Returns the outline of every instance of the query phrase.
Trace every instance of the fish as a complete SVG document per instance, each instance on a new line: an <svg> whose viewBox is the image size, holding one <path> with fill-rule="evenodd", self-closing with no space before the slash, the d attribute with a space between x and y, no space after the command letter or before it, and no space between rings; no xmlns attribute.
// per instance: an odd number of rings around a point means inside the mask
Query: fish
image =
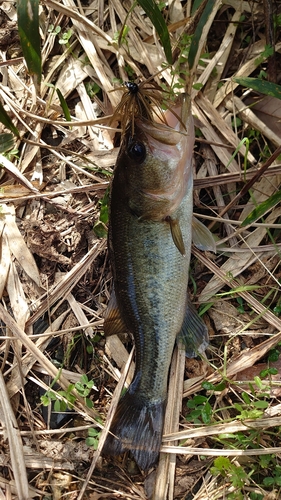
<svg viewBox="0 0 281 500"><path fill-rule="evenodd" d="M161 445L167 393L167 382L172 355L176 340L185 347L187 356L194 357L204 352L208 345L208 330L191 302L187 294L192 235L193 190L192 160L194 140L194 126L190 108L184 103L185 111L175 127L165 123L158 123L139 115L134 118L134 128L129 124L124 135L114 171L110 194L108 243L113 277L113 290L104 320L104 333L108 335L130 332L135 341L135 373L129 388L119 401L103 450L103 455L119 455L128 450L140 468L145 472L157 463Z"/></svg>

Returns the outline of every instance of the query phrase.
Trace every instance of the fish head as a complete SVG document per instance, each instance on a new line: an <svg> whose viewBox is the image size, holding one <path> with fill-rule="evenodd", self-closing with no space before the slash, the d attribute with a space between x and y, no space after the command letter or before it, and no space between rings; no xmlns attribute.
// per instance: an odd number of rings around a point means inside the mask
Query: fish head
<svg viewBox="0 0 281 500"><path fill-rule="evenodd" d="M137 118L134 123L134 132L133 136L131 126L128 127L124 136L116 167L116 174L118 170L123 183L119 190L125 190L125 197L129 210L141 219L159 221L173 215L186 193L192 177L192 160L194 140L194 129L191 113L187 120L185 130L180 130L181 126L175 128L165 124L153 122L142 118Z"/></svg>

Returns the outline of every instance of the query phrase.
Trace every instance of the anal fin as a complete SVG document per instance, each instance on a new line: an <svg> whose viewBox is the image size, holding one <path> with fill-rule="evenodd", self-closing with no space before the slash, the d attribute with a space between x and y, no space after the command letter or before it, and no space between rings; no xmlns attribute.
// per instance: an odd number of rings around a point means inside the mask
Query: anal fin
<svg viewBox="0 0 281 500"><path fill-rule="evenodd" d="M184 346L186 353L187 358L193 358L199 355L204 353L209 343L208 330L205 324L199 315L196 309L188 297L187 302L186 312L182 326L181 330L177 337L177 341L180 346Z"/></svg>
<svg viewBox="0 0 281 500"><path fill-rule="evenodd" d="M104 315L104 332L106 336L124 333L128 331L128 330L122 318L118 307L115 293L114 289L113 289L107 308Z"/></svg>

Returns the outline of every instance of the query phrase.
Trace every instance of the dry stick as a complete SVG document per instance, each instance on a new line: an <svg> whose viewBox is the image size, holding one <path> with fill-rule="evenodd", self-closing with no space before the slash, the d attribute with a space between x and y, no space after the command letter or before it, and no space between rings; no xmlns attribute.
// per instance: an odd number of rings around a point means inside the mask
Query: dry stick
<svg viewBox="0 0 281 500"><path fill-rule="evenodd" d="M177 432L179 427L179 416L181 411L182 403L183 384L185 364L185 349L176 347L173 357L171 365L167 406L165 415L164 432L165 433ZM160 454L159 464L157 470L153 496L152 500L164 500L168 494L169 500L173 499L174 482L176 462L176 455L164 455Z"/></svg>
<svg viewBox="0 0 281 500"><path fill-rule="evenodd" d="M134 349L132 349L125 366L124 370L116 387L108 413L106 423L101 433L99 440L98 447L94 454L93 459L86 478L78 497L77 500L82 500L85 491L90 480L96 465L97 461L100 456L102 449L109 431L110 426L119 400L121 395L122 389L124 385L130 366L132 360Z"/></svg>
<svg viewBox="0 0 281 500"><path fill-rule="evenodd" d="M22 57L16 57L18 58L10 59L5 61L1 61L0 63L0 67L10 66L19 64L24 61L24 58Z"/></svg>
<svg viewBox="0 0 281 500"><path fill-rule="evenodd" d="M218 215L223 216L232 206L236 204L241 197L244 196L253 185L254 183L258 181L258 180L269 167L273 162L281 153L281 146L279 146L271 156L249 181L245 184L241 190L231 201ZM213 226L215 222L211 223L209 227Z"/></svg>
<svg viewBox="0 0 281 500"><path fill-rule="evenodd" d="M161 449L167 453L175 453L183 455L194 455L217 456L232 456L236 457L241 456L254 456L261 455L280 454L281 450L281 447L276 447L257 449L249 449L245 450L237 449L213 449L185 447L170 446L170 447L166 446Z"/></svg>
<svg viewBox="0 0 281 500"><path fill-rule="evenodd" d="M90 423L90 424L73 427L65 427L57 429L43 429L31 431L32 430L26 431L20 431L20 435L23 436L27 436L40 435L40 436L61 434L72 433L79 433L77 432L88 430L88 429L93 427L93 423ZM4 430L0 430L0 435L4 434Z"/></svg>
<svg viewBox="0 0 281 500"><path fill-rule="evenodd" d="M233 289L241 287L241 283L237 279L228 278L224 271L222 270L203 253L193 246L192 251L193 255L197 258L224 283ZM251 305L253 309L265 319L270 325L274 326L277 330L281 331L281 320L265 307L256 299L248 292L244 291L239 291L238 294L247 302ZM203 300L205 301L212 301L212 296L211 296Z"/></svg>
<svg viewBox="0 0 281 500"><path fill-rule="evenodd" d="M32 341L24 331L20 328L12 317L5 309L1 303L0 305L0 318L3 322L11 331L14 335L14 337L20 340L29 352L33 354L37 361L43 365L48 372L48 373L52 378L56 379L63 389L67 390L70 384L69 380L64 376L62 374L41 351ZM84 400L78 393L75 393L76 399L80 404L83 409L85 405ZM95 418L99 415L95 411L88 408L86 413L93 418Z"/></svg>
<svg viewBox="0 0 281 500"><path fill-rule="evenodd" d="M254 156L249 152L244 144L242 144L240 140L235 133L226 123L219 112L213 105L208 98L205 97L202 92L198 92L196 99L196 103L205 116L210 120L210 124L216 129L217 129L227 142L233 146L233 149L237 150L239 147L239 152L244 158L247 154L247 159L251 164L255 164L256 160Z"/></svg>
<svg viewBox="0 0 281 500"><path fill-rule="evenodd" d="M237 358L232 361L224 368L217 370L215 374L212 374L208 377L201 377L197 378L194 384L184 391L184 397L194 393L202 389L202 381L205 380L215 383L220 380L225 376L229 378L233 376L241 370L241 366L245 369L253 365L281 340L281 320L275 316L272 312L268 310L257 300L249 293L240 291L239 294L242 298L252 306L255 311L259 314L271 325L275 327L278 331L277 333L262 343L246 352L242 352ZM230 287L235 288L242 285L236 280L229 280L225 274L207 257L194 247L192 252L201 262L225 283Z"/></svg>
<svg viewBox="0 0 281 500"><path fill-rule="evenodd" d="M88 185L75 187L53 192L46 191L42 192L39 191L34 194L30 195L15 196L2 194L0 193L1 200L5 203L19 201L25 201L33 199L45 199L43 200L51 204L51 198L70 193L74 193L103 190L107 189L109 182L99 182L99 183ZM201 189L208 187L223 185L234 182L242 182L242 177L247 179L245 180L253 179L259 171L249 171L245 173L241 171L236 173L226 173L199 179L194 179L194 189ZM266 176L275 176L281 172L281 165L275 165L262 173ZM70 212L79 215L85 215L85 213L77 210L73 210ZM210 144L208 140L206 143ZM65 210L65 207L61 208Z"/></svg>
<svg viewBox="0 0 281 500"><path fill-rule="evenodd" d="M194 189L200 189L208 187L223 185L234 182L242 182L243 179L250 180L254 178L257 173L257 171L250 170L252 171L242 172L221 174L200 179L194 179ZM281 165L277 165L270 168L266 171L264 171L264 175L269 176L275 176L281 172Z"/></svg>
<svg viewBox="0 0 281 500"><path fill-rule="evenodd" d="M30 498L29 493L29 488L25 463L22 440L16 419L12 408L2 372L0 370L0 404L1 412L4 416L4 425L5 425L8 438L12 469L14 476L18 498L22 500L27 500Z"/></svg>
<svg viewBox="0 0 281 500"><path fill-rule="evenodd" d="M81 260L81 261L76 264L65 276L63 276L59 283L57 283L51 287L47 295L46 292L46 298L41 298L42 302L41 304L33 315L27 322L27 327L33 324L58 300L65 296L72 290L75 285L81 278L85 273L93 261L97 256L100 252L106 248L106 240L97 240L97 242Z"/></svg>
<svg viewBox="0 0 281 500"><path fill-rule="evenodd" d="M281 425L281 416L266 418L256 419L246 419L242 422L238 421L224 423L220 424L216 424L208 426L203 426L198 428L194 428L188 429L172 434L165 435L163 438L163 442L167 447L168 445L167 441L172 441L192 439L222 434L225 433L230 433L247 431L260 429L264 430L271 427L277 427Z"/></svg>
<svg viewBox="0 0 281 500"><path fill-rule="evenodd" d="M61 12L63 14L67 17L71 19L75 20L84 24L86 28L97 35L102 37L107 43L116 47L117 49L117 43L110 37L100 28L94 23L78 12L71 8L53 0L43 0L46 6L51 8L55 11Z"/></svg>
<svg viewBox="0 0 281 500"><path fill-rule="evenodd" d="M9 195L5 196L5 189L3 196L0 192L0 199L7 204L8 202L25 201L33 199L39 199L43 198L46 202L50 203L50 198L70 193L74 193L103 190L107 189L109 182L99 182L99 183L82 186L78 186L67 189L51 192L46 191L33 194L30 195L16 196ZM208 187L223 185L234 182L242 182L242 177L247 180L251 179L256 175L256 171L251 170L246 172L229 173L221 174L200 179L194 179L194 189L201 189ZM264 175L269 176L275 176L281 172L281 165L275 165L264 172ZM85 215L85 213L77 210L73 210L74 213L78 215ZM221 144L214 143L216 146L223 147L225 146ZM213 144L209 141L200 141L209 144ZM229 147L233 149L233 146L226 146ZM65 207L61 208L65 210Z"/></svg>
<svg viewBox="0 0 281 500"><path fill-rule="evenodd" d="M266 39L266 46L273 48L273 54L268 57L268 61L267 72L269 82L277 83L277 79L276 56L275 47L274 24L274 18L273 11L272 0L263 0L264 6L265 29Z"/></svg>
<svg viewBox="0 0 281 500"><path fill-rule="evenodd" d="M213 384L217 383L224 378L229 379L241 371L241 367L243 367L243 370L253 366L256 362L260 359L281 340L281 332L279 332L257 346L248 351L242 353L235 359L228 364L225 368L225 373L223 368L215 370L217 371L207 377L202 376L196 378L195 383L186 390L184 392L184 398L199 391L202 390L202 382L205 381L211 382Z"/></svg>

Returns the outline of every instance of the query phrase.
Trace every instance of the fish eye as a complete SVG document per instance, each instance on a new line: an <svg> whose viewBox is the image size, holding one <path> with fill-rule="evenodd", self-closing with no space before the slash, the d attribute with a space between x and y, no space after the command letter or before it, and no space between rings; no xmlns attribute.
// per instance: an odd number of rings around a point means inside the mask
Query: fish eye
<svg viewBox="0 0 281 500"><path fill-rule="evenodd" d="M144 144L142 142L138 141L134 141L129 145L128 152L128 156L132 159L138 163L142 163L145 159L146 155L146 148Z"/></svg>
<svg viewBox="0 0 281 500"><path fill-rule="evenodd" d="M139 88L137 84L136 83L127 81L128 82L124 82L124 84L128 90L130 94L137 94L139 90Z"/></svg>

